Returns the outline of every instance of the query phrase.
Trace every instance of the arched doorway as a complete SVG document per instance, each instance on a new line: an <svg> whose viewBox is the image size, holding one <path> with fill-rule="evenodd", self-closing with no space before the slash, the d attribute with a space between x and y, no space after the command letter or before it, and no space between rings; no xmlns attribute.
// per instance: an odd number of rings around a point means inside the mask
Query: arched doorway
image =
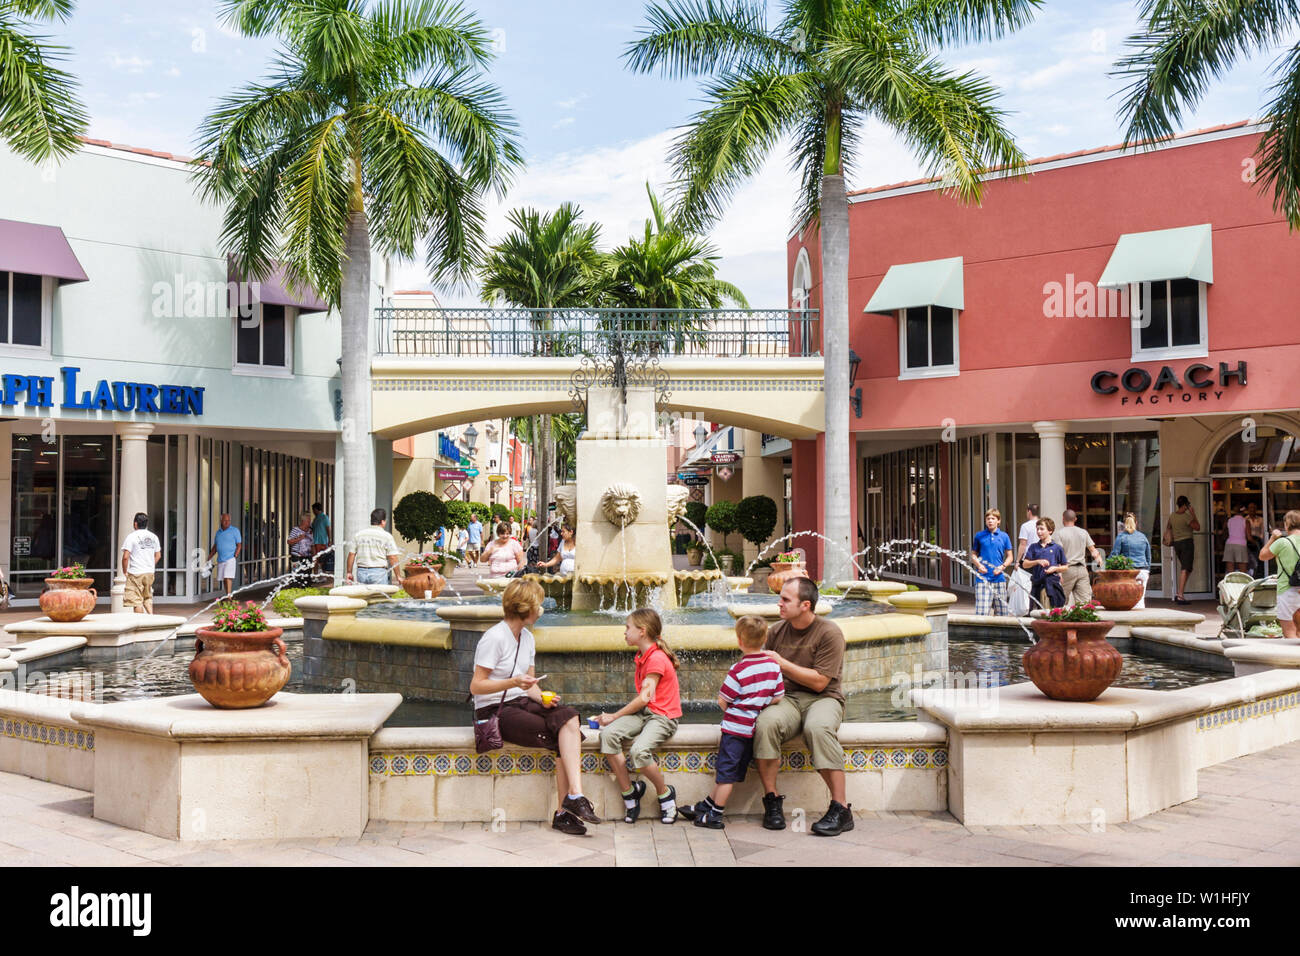
<svg viewBox="0 0 1300 956"><path fill-rule="evenodd" d="M1212 594L1226 571L1223 554L1228 535L1228 521L1241 508L1246 508L1250 561L1248 571L1258 578L1276 571L1270 562L1259 562L1256 554L1274 527L1282 527L1284 514L1289 510L1300 509L1300 441L1290 430L1277 425L1261 424L1240 428L1222 441L1210 460L1208 479L1176 483L1174 495L1188 494L1196 508L1196 497L1206 502L1209 522L1202 521L1202 535L1206 536L1209 554L1201 584ZM1199 590L1189 579L1188 590Z"/></svg>

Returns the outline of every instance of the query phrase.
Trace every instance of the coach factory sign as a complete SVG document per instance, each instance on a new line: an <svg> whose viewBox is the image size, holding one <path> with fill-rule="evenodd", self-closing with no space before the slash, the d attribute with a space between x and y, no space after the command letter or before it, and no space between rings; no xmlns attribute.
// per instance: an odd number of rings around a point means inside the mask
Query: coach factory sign
<svg viewBox="0 0 1300 956"><path fill-rule="evenodd" d="M1233 384L1243 386L1247 385L1247 363L1239 360L1234 368L1227 362L1219 362L1217 372L1213 366L1202 363L1189 364L1180 375L1170 366L1164 366L1154 377L1150 371L1135 366L1122 372L1103 370L1094 373L1091 379L1091 390L1100 395L1111 395L1123 391L1129 394L1121 395L1120 404L1125 405L1131 403L1137 405L1185 403L1220 400L1228 387Z"/></svg>

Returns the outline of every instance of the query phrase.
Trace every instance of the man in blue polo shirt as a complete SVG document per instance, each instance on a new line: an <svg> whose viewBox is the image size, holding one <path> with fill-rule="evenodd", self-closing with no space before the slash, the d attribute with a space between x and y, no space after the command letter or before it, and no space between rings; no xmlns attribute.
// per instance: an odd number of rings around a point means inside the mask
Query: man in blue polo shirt
<svg viewBox="0 0 1300 956"><path fill-rule="evenodd" d="M468 533L466 551L467 563L474 568L478 567L482 544L483 527L478 518L477 514L472 512L467 529Z"/></svg>
<svg viewBox="0 0 1300 956"><path fill-rule="evenodd" d="M972 564L978 573L975 577L976 601L976 614L1003 616L1010 614L1007 597L1007 577L1005 572L1013 563L1012 543L1008 535L1000 529L1000 512L994 507L985 512L985 528L975 535L970 553Z"/></svg>
<svg viewBox="0 0 1300 956"><path fill-rule="evenodd" d="M215 533L213 544L208 555L209 562L216 555L216 577L223 584L226 596L231 596L237 569L237 560L242 550L242 536L239 528L231 524L231 517L228 512L220 515L220 529Z"/></svg>

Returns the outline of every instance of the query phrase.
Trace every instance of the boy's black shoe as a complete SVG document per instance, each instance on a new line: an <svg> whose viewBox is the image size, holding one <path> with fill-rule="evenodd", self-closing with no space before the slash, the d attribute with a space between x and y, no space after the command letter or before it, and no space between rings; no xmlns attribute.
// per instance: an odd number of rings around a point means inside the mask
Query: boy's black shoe
<svg viewBox="0 0 1300 956"><path fill-rule="evenodd" d="M713 829L724 829L725 825L722 812L715 807L703 806L703 813L698 814L694 820L694 825L697 827Z"/></svg>
<svg viewBox="0 0 1300 956"><path fill-rule="evenodd" d="M561 832L571 835L585 835L587 830L582 821L574 814L566 809L555 812L552 823L552 828Z"/></svg>
<svg viewBox="0 0 1300 956"><path fill-rule="evenodd" d="M660 817L661 823L670 825L675 822L681 809L675 806L676 794L675 788L670 784L667 794L658 798L660 806Z"/></svg>
<svg viewBox="0 0 1300 956"><path fill-rule="evenodd" d="M629 808L625 806L625 814L623 820L624 823L631 824L636 822L641 812L641 801L647 790L647 785L643 780L638 780L633 783L633 793L631 797L635 802L633 806Z"/></svg>
<svg viewBox="0 0 1300 956"><path fill-rule="evenodd" d="M585 796L580 795L576 797L566 797L562 803L562 809L572 814L588 824L602 824L601 818L595 814L593 806Z"/></svg>
<svg viewBox="0 0 1300 956"><path fill-rule="evenodd" d="M854 828L854 822L851 810L851 805L847 806L842 805L836 801L832 800L826 814L818 821L812 825L811 830L815 835L824 836L834 836Z"/></svg>
<svg viewBox="0 0 1300 956"><path fill-rule="evenodd" d="M783 830L787 826L783 813L783 796L771 792L762 797L764 812L762 824L764 828L771 830Z"/></svg>
<svg viewBox="0 0 1300 956"><path fill-rule="evenodd" d="M707 812L707 804L702 800L695 804L678 806L677 811L678 815L686 820L693 821Z"/></svg>

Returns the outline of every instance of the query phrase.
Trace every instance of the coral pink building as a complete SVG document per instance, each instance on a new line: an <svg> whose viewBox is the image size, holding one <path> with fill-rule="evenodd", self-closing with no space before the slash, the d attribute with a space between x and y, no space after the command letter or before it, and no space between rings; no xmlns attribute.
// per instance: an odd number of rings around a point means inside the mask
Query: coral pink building
<svg viewBox="0 0 1300 956"><path fill-rule="evenodd" d="M851 388L861 391L861 415L849 412L856 440L854 510L864 540L919 539L964 551L988 507L998 507L1013 538L1030 502L1055 519L1070 506L1101 547L1108 547L1125 511L1134 511L1154 550L1150 591L1171 596L1172 549L1161 547L1161 532L1175 497L1187 494L1202 521L1188 596L1209 592L1221 571L1226 518L1238 505L1252 505L1272 528L1287 509L1300 507L1300 318L1295 286L1300 278L1300 243L1254 176L1260 127L1243 123L1180 136L1144 150L1109 147L1034 161L1028 177L990 179L980 205L962 205L929 179L850 194L850 345L861 361ZM820 509L820 442L796 442L793 450L795 527L813 527ZM787 243L792 299L820 305L820 267L816 232L808 228ZM967 584L963 570L936 558L916 558L897 570L906 579L959 587Z"/></svg>

